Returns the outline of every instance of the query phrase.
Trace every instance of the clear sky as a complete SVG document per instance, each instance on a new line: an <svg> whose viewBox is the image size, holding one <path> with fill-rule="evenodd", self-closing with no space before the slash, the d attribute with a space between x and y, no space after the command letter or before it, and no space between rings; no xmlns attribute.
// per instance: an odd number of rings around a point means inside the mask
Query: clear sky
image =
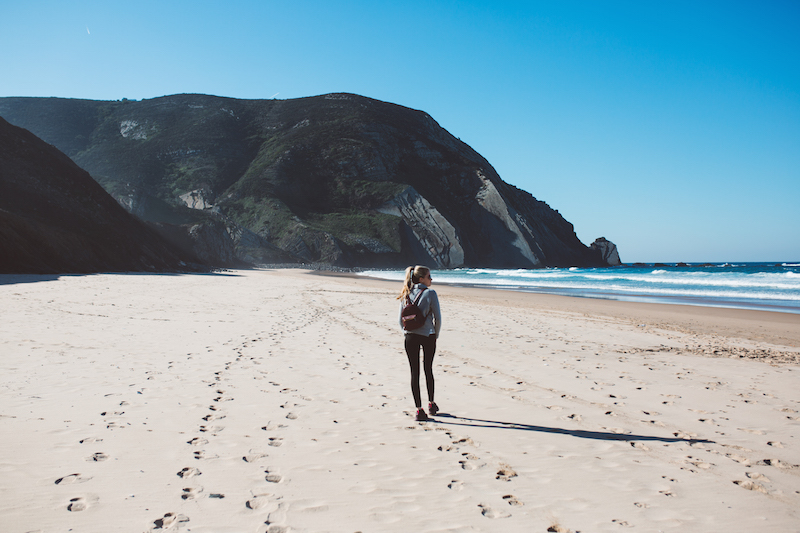
<svg viewBox="0 0 800 533"><path fill-rule="evenodd" d="M244 1L24 1L0 0L0 96L51 96L110 100L148 98L179 93L201 93L240 98L294 98L334 92L350 92L426 111L442 126L483 155L506 181L548 203L572 223L586 245L602 235L617 244L623 261L800 261L800 1L518 1Z"/></svg>

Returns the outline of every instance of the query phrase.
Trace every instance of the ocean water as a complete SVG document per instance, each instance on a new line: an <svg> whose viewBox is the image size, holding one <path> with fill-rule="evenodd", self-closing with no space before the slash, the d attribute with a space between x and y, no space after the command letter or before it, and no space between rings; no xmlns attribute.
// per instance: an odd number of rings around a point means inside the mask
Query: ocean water
<svg viewBox="0 0 800 533"><path fill-rule="evenodd" d="M793 313L800 313L800 262L780 263L731 263L678 265L674 264L644 265L627 265L605 268L569 268L500 270L496 269L458 269L433 271L434 284L442 283L520 291L617 300L765 310ZM363 276L402 281L405 272L398 270L370 270L362 272Z"/></svg>

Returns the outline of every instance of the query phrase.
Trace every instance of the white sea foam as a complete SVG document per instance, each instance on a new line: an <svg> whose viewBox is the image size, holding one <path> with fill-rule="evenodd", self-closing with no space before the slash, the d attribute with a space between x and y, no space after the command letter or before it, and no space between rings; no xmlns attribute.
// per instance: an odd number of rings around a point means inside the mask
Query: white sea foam
<svg viewBox="0 0 800 533"><path fill-rule="evenodd" d="M631 267L596 269L591 268L535 269L462 269L438 271L435 277L437 282L478 285L496 288L611 298L640 298L701 300L711 305L758 307L758 302L763 302L764 308L771 308L778 304L791 312L800 312L800 271L786 269L788 265L781 267L772 264L746 265L713 265L706 267L652 269ZM364 275L386 279L403 279L403 272L385 271L367 271Z"/></svg>

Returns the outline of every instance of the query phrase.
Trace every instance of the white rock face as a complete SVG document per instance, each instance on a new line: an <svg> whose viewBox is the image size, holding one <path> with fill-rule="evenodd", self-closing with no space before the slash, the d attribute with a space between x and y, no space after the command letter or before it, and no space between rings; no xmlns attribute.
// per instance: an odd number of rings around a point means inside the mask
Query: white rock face
<svg viewBox="0 0 800 533"><path fill-rule="evenodd" d="M488 179L478 169L477 174L483 185L476 195L476 199L481 206L491 214L498 218L507 229L516 235L513 245L520 250L523 256L531 262L533 266L539 266L541 262L532 251L522 232L524 228L533 241L533 235L527 225L522 224L523 228L521 230L519 222L523 219L515 213L510 213L506 203L492 182Z"/></svg>
<svg viewBox="0 0 800 533"><path fill-rule="evenodd" d="M136 140L147 140L147 130L146 125L140 125L137 121L131 120L124 120L120 122L120 134L125 138Z"/></svg>
<svg viewBox="0 0 800 533"><path fill-rule="evenodd" d="M377 210L386 214L402 217L411 229L419 242L436 263L435 268L456 268L464 265L464 251L454 226L434 207L413 188L409 187L399 195Z"/></svg>
<svg viewBox="0 0 800 533"><path fill-rule="evenodd" d="M196 190L190 191L178 197L190 208L203 210L213 208L213 203L206 199L201 188Z"/></svg>

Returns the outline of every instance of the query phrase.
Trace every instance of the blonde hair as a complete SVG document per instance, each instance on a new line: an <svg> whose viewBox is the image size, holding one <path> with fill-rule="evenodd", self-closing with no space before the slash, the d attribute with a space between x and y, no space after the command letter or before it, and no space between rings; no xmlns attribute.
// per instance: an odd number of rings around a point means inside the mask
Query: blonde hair
<svg viewBox="0 0 800 533"><path fill-rule="evenodd" d="M418 265L414 267L406 267L404 284L401 292L397 299L402 299L408 296L411 290L415 284L419 283L420 279L424 278L430 274L430 269L425 266Z"/></svg>

